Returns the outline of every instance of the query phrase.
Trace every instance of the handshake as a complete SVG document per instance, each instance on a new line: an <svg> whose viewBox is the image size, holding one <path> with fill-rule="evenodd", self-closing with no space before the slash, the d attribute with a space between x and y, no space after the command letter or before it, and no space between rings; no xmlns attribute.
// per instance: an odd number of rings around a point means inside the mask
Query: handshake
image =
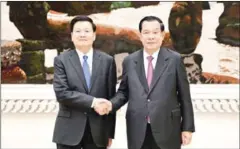
<svg viewBox="0 0 240 149"><path fill-rule="evenodd" d="M112 111L112 104L109 100L102 98L94 98L93 105L94 110L100 115L104 115L110 113L108 112Z"/></svg>

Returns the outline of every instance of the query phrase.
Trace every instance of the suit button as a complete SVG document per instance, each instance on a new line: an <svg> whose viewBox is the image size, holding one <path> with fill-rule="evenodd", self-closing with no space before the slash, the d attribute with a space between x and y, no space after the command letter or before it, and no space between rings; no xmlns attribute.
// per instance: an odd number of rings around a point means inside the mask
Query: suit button
<svg viewBox="0 0 240 149"><path fill-rule="evenodd" d="M150 99L146 100L149 102L150 102Z"/></svg>
<svg viewBox="0 0 240 149"><path fill-rule="evenodd" d="M88 113L84 112L85 115Z"/></svg>

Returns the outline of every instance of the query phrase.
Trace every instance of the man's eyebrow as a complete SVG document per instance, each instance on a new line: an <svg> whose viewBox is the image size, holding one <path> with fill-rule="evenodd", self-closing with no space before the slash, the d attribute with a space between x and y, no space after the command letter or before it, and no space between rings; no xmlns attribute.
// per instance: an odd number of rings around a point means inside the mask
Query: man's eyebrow
<svg viewBox="0 0 240 149"><path fill-rule="evenodd" d="M161 28L155 28L152 30L159 30ZM143 29L143 31L150 31L147 29Z"/></svg>

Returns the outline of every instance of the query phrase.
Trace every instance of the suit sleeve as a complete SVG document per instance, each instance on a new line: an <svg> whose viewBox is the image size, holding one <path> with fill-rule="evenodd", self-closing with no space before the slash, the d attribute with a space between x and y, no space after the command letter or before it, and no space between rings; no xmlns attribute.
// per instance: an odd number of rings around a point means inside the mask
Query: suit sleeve
<svg viewBox="0 0 240 149"><path fill-rule="evenodd" d="M123 69L122 74L122 79L120 85L116 94L111 100L112 104L112 111L116 111L122 107L128 100L128 82L127 69L126 58L125 58L122 64Z"/></svg>
<svg viewBox="0 0 240 149"><path fill-rule="evenodd" d="M110 99L115 95L116 91L117 74L116 73L116 64L114 59L113 57L109 71L108 85L109 87L108 94L109 92L109 98L107 99ZM109 114L109 118L110 130L109 136L110 138L114 138L115 132L116 116L116 112L113 112Z"/></svg>
<svg viewBox="0 0 240 149"><path fill-rule="evenodd" d="M53 85L56 97L58 102L64 105L68 105L66 106L77 108L87 112L91 110L91 105L94 97L91 96L77 91L71 90L69 87L67 77L66 70L62 62L59 57L55 57L54 62L54 74Z"/></svg>
<svg viewBox="0 0 240 149"><path fill-rule="evenodd" d="M194 120L194 116L193 109L190 92L189 82L188 82L186 70L180 55L179 56L176 63L177 65L177 84L178 100L179 98L182 114L182 131L188 131L193 132L195 131Z"/></svg>

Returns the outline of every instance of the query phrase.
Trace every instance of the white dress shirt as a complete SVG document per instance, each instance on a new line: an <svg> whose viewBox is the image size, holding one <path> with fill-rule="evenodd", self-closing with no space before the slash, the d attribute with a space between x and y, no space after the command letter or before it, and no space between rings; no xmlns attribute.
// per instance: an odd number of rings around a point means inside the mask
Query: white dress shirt
<svg viewBox="0 0 240 149"><path fill-rule="evenodd" d="M85 54L78 49L75 50L77 51L80 61L82 67L83 65L84 60L83 57L84 55L88 56L87 62L89 66L90 72L91 75L92 73L92 69L93 55L93 49L92 48L88 51L89 52Z"/></svg>
<svg viewBox="0 0 240 149"><path fill-rule="evenodd" d="M147 78L148 65L148 61L147 57L150 56L144 49L143 55L144 59L144 65L145 75ZM153 60L152 61L153 69L155 70L156 65L158 57L158 56L160 49L158 50L152 54Z"/></svg>
<svg viewBox="0 0 240 149"><path fill-rule="evenodd" d="M150 56L144 49L143 55L144 59L144 65L145 75L147 79L148 66L148 62L149 64L147 57ZM152 54L153 60L152 61L153 69L155 70L156 65L158 57L158 56L160 49L158 50ZM148 123L150 123L150 117L148 120Z"/></svg>
<svg viewBox="0 0 240 149"><path fill-rule="evenodd" d="M92 69L93 55L93 49L92 48L88 51L89 52L85 54L78 49L76 49L77 53L79 57L81 66L83 67L83 63L84 61L83 57L84 55L88 56L87 62L89 66L90 72L91 75L92 73ZM94 101L97 99L94 97L91 107L93 108L94 106Z"/></svg>

